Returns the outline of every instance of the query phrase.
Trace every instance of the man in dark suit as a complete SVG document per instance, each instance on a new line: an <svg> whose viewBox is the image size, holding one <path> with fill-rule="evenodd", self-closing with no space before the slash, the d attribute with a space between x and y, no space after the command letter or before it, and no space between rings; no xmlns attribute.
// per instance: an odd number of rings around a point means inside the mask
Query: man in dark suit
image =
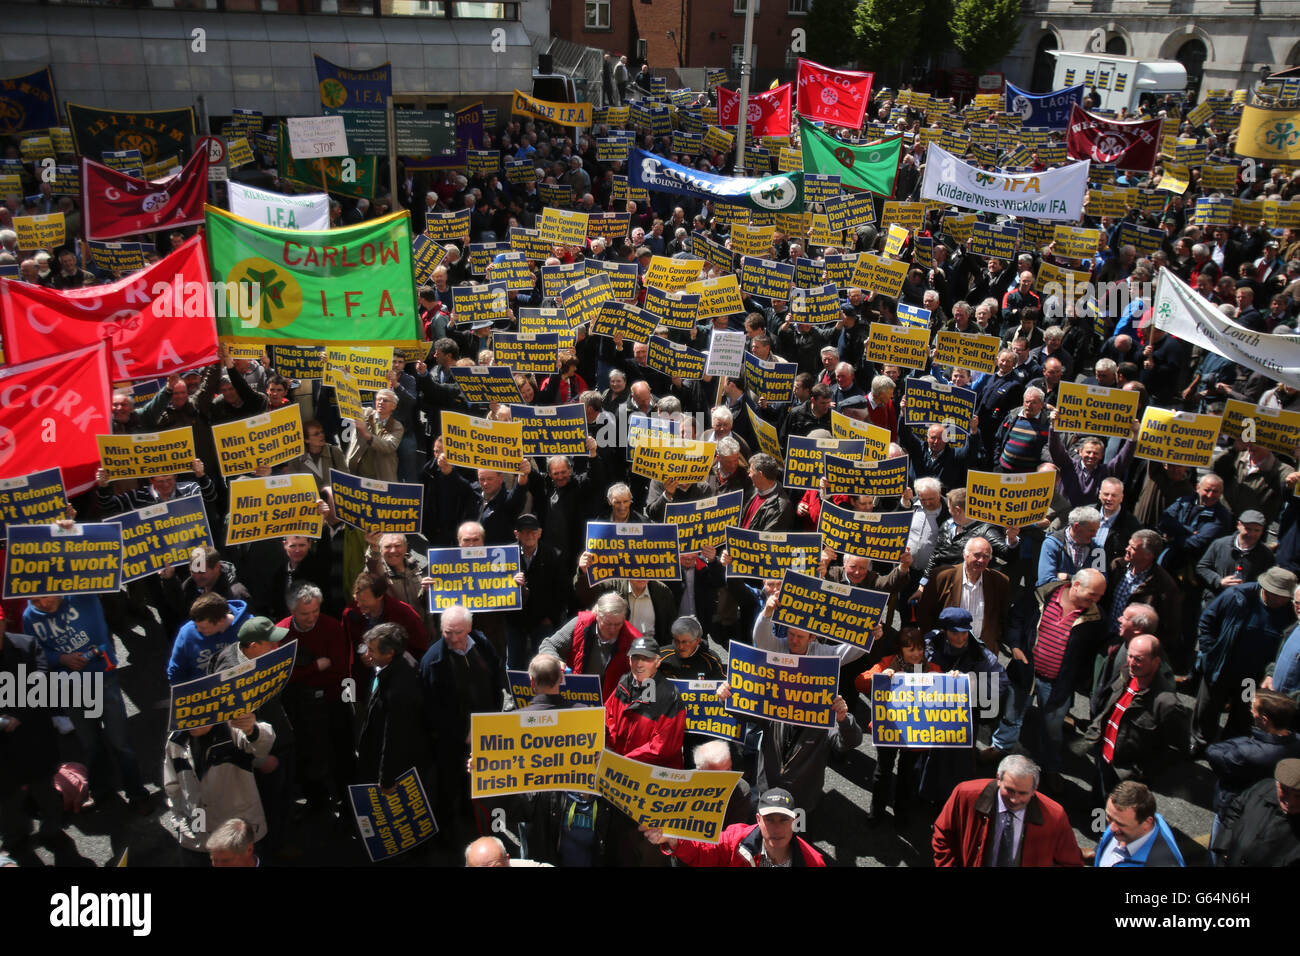
<svg viewBox="0 0 1300 956"><path fill-rule="evenodd" d="M1131 536L1142 527L1130 510L1123 507L1124 489L1122 480L1109 476L1101 482L1098 492L1098 499L1102 521L1094 540L1102 544L1105 552L1107 568L1112 567L1116 561L1122 559Z"/></svg>
<svg viewBox="0 0 1300 956"><path fill-rule="evenodd" d="M427 787L433 779L433 753L425 723L422 695L418 676L404 656L407 636L400 624L382 623L367 630L361 639L367 647L363 659L366 665L375 669L374 685L358 740L357 757L357 781L361 783L377 783L384 792L392 792L400 775L414 766Z"/></svg>
<svg viewBox="0 0 1300 956"><path fill-rule="evenodd" d="M1164 542L1159 533L1148 529L1140 529L1129 535L1123 556L1110 565L1106 600L1109 644L1116 643L1118 632L1118 619L1128 605L1136 603L1150 606L1159 616L1158 634L1166 649L1178 647L1182 640L1182 615L1183 593L1170 573L1155 563L1158 555L1164 548Z"/></svg>
<svg viewBox="0 0 1300 956"><path fill-rule="evenodd" d="M508 664L514 669L524 669L533 658L542 639L554 632L566 614L566 596L569 592L563 580L559 554L555 549L541 543L541 525L534 514L524 513L515 520L514 535L520 549L520 571L515 577L522 590L522 608L507 615L507 629Z"/></svg>

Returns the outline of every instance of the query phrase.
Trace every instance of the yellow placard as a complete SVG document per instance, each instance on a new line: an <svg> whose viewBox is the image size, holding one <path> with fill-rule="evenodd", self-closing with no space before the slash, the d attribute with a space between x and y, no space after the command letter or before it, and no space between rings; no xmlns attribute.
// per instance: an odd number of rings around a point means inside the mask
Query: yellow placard
<svg viewBox="0 0 1300 956"><path fill-rule="evenodd" d="M291 474L256 478L236 479L230 482L230 509L227 524L227 546L292 535L320 538L323 518L318 505L320 499L313 476L309 474Z"/></svg>
<svg viewBox="0 0 1300 956"><path fill-rule="evenodd" d="M758 415L752 406L745 406L753 430L758 441L760 451L771 456L780 462L784 461L780 442L776 427Z"/></svg>
<svg viewBox="0 0 1300 956"><path fill-rule="evenodd" d="M1044 296L1061 296L1070 301L1076 301L1091 289L1091 275L1088 271L1066 269L1044 261L1039 264L1038 285Z"/></svg>
<svg viewBox="0 0 1300 956"><path fill-rule="evenodd" d="M766 257L771 253L775 230L775 226L759 226L737 225L731 231L732 252L740 255L749 256Z"/></svg>
<svg viewBox="0 0 1300 956"><path fill-rule="evenodd" d="M1064 225L1056 225L1053 234L1054 254L1062 257L1079 260L1092 257L1097 253L1100 230Z"/></svg>
<svg viewBox="0 0 1300 956"><path fill-rule="evenodd" d="M344 420L360 420L364 418L365 411L361 398L361 394L356 379L345 369L335 369L334 374L334 382L335 396L340 416Z"/></svg>
<svg viewBox="0 0 1300 956"><path fill-rule="evenodd" d="M644 284L648 287L652 287L667 291L674 291L682 289L689 283L694 282L705 265L704 259L675 259L663 256L653 256L644 276Z"/></svg>
<svg viewBox="0 0 1300 956"><path fill-rule="evenodd" d="M585 212L558 209L554 207L547 207L542 210L542 215L537 227L539 237L545 241L554 245L584 246L588 232L588 216Z"/></svg>
<svg viewBox="0 0 1300 956"><path fill-rule="evenodd" d="M705 481L716 457L716 445L712 442L672 437L652 431L646 440L637 443L633 449L632 470L634 474L663 482L674 480L684 487Z"/></svg>
<svg viewBox="0 0 1300 956"><path fill-rule="evenodd" d="M353 377L357 388L362 391L374 391L388 387L388 373L393 367L393 346L360 346L347 345L327 347L324 385L336 385L337 370L344 370Z"/></svg>
<svg viewBox="0 0 1300 956"><path fill-rule="evenodd" d="M596 776L599 794L639 825L662 830L666 836L706 843L717 843L722 832L724 819L731 794L743 774L733 771L673 770L654 766L621 756L605 749L601 754Z"/></svg>
<svg viewBox="0 0 1300 956"><path fill-rule="evenodd" d="M1294 455L1300 443L1300 413L1255 405L1235 399L1227 399L1222 419L1222 431L1224 435L1245 442L1261 445L1269 450L1289 456Z"/></svg>
<svg viewBox="0 0 1300 956"><path fill-rule="evenodd" d="M910 235L910 231L905 227L896 223L891 223L888 229L884 251L886 256L892 257L898 255Z"/></svg>
<svg viewBox="0 0 1300 956"><path fill-rule="evenodd" d="M873 293L897 299L909 269L909 264L864 252L859 253L850 282L851 286L868 290Z"/></svg>
<svg viewBox="0 0 1300 956"><path fill-rule="evenodd" d="M102 468L109 479L167 476L191 472L197 456L191 426L162 432L96 436Z"/></svg>
<svg viewBox="0 0 1300 956"><path fill-rule="evenodd" d="M1024 527L1040 520L1048 514L1057 480L1054 472L1035 473L969 472L968 474L966 512L972 520L985 521L1005 527Z"/></svg>
<svg viewBox="0 0 1300 956"><path fill-rule="evenodd" d="M540 791L563 791L596 792L595 775L604 743L604 709L599 707L573 707L546 711L519 710L507 713L476 713L471 715L471 795L474 799Z"/></svg>
<svg viewBox="0 0 1300 956"><path fill-rule="evenodd" d="M731 274L688 283L683 290L689 294L700 294L700 299L696 315L699 320L707 320L719 315L728 315L744 311L740 290L738 276Z"/></svg>
<svg viewBox="0 0 1300 956"><path fill-rule="evenodd" d="M1062 381L1059 386L1056 417L1052 426L1058 432L1077 432L1107 437L1132 438L1133 422L1136 417L1139 397L1137 392L1101 386L1090 386Z"/></svg>
<svg viewBox="0 0 1300 956"><path fill-rule="evenodd" d="M442 413L443 441L446 457L452 464L472 468L481 468L510 473L516 473L523 458L523 424L516 422L498 422L445 411Z"/></svg>
<svg viewBox="0 0 1300 956"><path fill-rule="evenodd" d="M65 242L66 234L66 224L64 212L59 212L29 216L16 216L12 218L13 227L18 237L18 249L26 251L43 249L52 250Z"/></svg>
<svg viewBox="0 0 1300 956"><path fill-rule="evenodd" d="M1200 468L1209 468L1221 425L1221 416L1179 412L1148 406L1143 416L1139 433L1136 456L1165 463Z"/></svg>
<svg viewBox="0 0 1300 956"><path fill-rule="evenodd" d="M271 412L212 426L212 430L222 475L229 478L251 472L261 465L273 466L289 461L303 454L303 429L299 404L293 403L285 407Z"/></svg>
<svg viewBox="0 0 1300 956"><path fill-rule="evenodd" d="M1163 174L1156 189L1170 192L1179 195L1184 194L1190 185L1190 171L1187 166L1166 162L1163 168Z"/></svg>
<svg viewBox="0 0 1300 956"><path fill-rule="evenodd" d="M866 443L861 457L865 460L882 460L888 457L891 439L889 430L869 422L859 421L832 409L831 417L833 438L861 439Z"/></svg>
<svg viewBox="0 0 1300 956"><path fill-rule="evenodd" d="M894 364L904 368L923 369L928 366L929 330L924 328L907 328L880 323L871 323L866 355L867 360L881 364Z"/></svg>
<svg viewBox="0 0 1300 956"><path fill-rule="evenodd" d="M888 201L883 204L880 221L882 225L893 223L900 225L911 231L918 231L923 228L927 204L923 202Z"/></svg>
<svg viewBox="0 0 1300 956"><path fill-rule="evenodd" d="M1000 346L1000 339L996 336L983 335L950 331L942 331L937 334L935 345L935 360L938 364L980 372L991 373L996 370L996 359Z"/></svg>

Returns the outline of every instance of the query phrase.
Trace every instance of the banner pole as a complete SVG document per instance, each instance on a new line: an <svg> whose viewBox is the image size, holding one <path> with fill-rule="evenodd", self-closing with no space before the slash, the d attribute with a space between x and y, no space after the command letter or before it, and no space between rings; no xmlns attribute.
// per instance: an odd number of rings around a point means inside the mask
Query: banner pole
<svg viewBox="0 0 1300 956"><path fill-rule="evenodd" d="M740 98L738 104L736 138L735 142L736 156L734 171L737 176L743 176L745 171L745 156L744 152L749 92L749 81L752 70L751 56L753 43L754 8L758 1L746 2L745 16L744 45L740 73Z"/></svg>

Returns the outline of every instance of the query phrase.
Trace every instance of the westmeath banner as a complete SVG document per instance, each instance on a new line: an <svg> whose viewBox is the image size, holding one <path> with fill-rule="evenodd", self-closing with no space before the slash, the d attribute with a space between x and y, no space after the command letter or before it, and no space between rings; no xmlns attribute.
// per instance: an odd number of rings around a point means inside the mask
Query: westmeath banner
<svg viewBox="0 0 1300 956"><path fill-rule="evenodd" d="M791 135L791 84L786 83L773 90L756 92L751 91L748 97L745 122L751 137L771 136L780 137ZM717 91L719 124L725 128L734 128L737 124L740 96L739 92L719 87Z"/></svg>
<svg viewBox="0 0 1300 956"><path fill-rule="evenodd" d="M837 139L800 117L801 145L804 169L810 172L839 175L842 186L849 189L862 190L887 197L892 195L896 176L902 153L903 137L899 136L873 145L855 146Z"/></svg>
<svg viewBox="0 0 1300 956"><path fill-rule="evenodd" d="M870 72L836 70L802 58L797 63L797 108L801 118L856 130L861 127L869 101L874 74Z"/></svg>
<svg viewBox="0 0 1300 956"><path fill-rule="evenodd" d="M141 110L101 109L69 103L66 107L76 155L84 156L98 156L105 152L138 149L145 165L176 155L185 156L196 131L193 108L189 107L167 110ZM199 148L195 152L206 154L207 150ZM206 192L206 173L203 180Z"/></svg>
<svg viewBox="0 0 1300 956"><path fill-rule="evenodd" d="M208 268L202 238L195 236L153 266L113 283L59 292L42 286L0 279L0 329L8 362L22 363L107 342L106 356L113 381L155 379L212 363L217 354Z"/></svg>
<svg viewBox="0 0 1300 956"><path fill-rule="evenodd" d="M1163 119L1124 121L1113 120L1085 111L1076 104L1071 109L1067 132L1067 153L1069 157L1113 166L1118 170L1151 171L1159 154Z"/></svg>
<svg viewBox="0 0 1300 956"><path fill-rule="evenodd" d="M1250 105L1243 105L1235 148L1235 154L1289 164L1300 163L1300 110L1294 108L1286 109L1266 109Z"/></svg>
<svg viewBox="0 0 1300 956"><path fill-rule="evenodd" d="M46 67L29 74L0 79L0 135L9 135L30 130L42 130L59 126L59 117L50 68Z"/></svg>
<svg viewBox="0 0 1300 956"><path fill-rule="evenodd" d="M796 172L758 178L722 176L698 171L686 166L672 162L640 149L633 149L629 165L629 183L632 187L673 194L707 198L744 207L753 211L803 212L802 173Z"/></svg>
<svg viewBox="0 0 1300 956"><path fill-rule="evenodd" d="M275 344L372 343L421 340L423 336L415 304L409 213L404 211L349 227L312 233L266 226L209 206L207 210L207 233L214 279L225 282L228 294L238 308L217 316L218 334L235 341L264 342L271 339ZM241 288L254 285L259 293L253 300Z"/></svg>
<svg viewBox="0 0 1300 956"><path fill-rule="evenodd" d="M1007 112L1019 115L1023 126L1062 129L1066 127L1070 119L1072 105L1081 103L1084 88L1082 84L1042 94L1032 94L1007 82L1005 91Z"/></svg>
<svg viewBox="0 0 1300 956"><path fill-rule="evenodd" d="M60 468L68 495L77 494L93 486L100 459L96 436L111 431L110 403L111 385L104 346L97 344L72 351L0 369L0 478L14 478L52 468ZM42 436L57 436L57 441L44 441Z"/></svg>
<svg viewBox="0 0 1300 956"><path fill-rule="evenodd" d="M85 206L83 224L88 240L112 240L142 233L200 224L204 221L203 210L207 192L209 154L207 148L199 148L178 174L156 182L140 179L112 169L83 156L81 167L82 194Z"/></svg>
<svg viewBox="0 0 1300 956"><path fill-rule="evenodd" d="M1090 164L1087 160L1037 173L1008 173L984 170L969 164L931 142L927 148L927 159L922 184L921 198L969 209L1045 220L1077 222L1082 214Z"/></svg>
<svg viewBox="0 0 1300 956"><path fill-rule="evenodd" d="M327 194L317 193L293 195L274 193L231 181L227 183L230 211L237 216L278 228L311 231L329 229L329 198Z"/></svg>
<svg viewBox="0 0 1300 956"><path fill-rule="evenodd" d="M1168 270L1162 268L1158 277L1154 305L1154 320L1157 327L1191 344L1216 353L1238 364L1295 388L1300 388L1300 341L1294 336L1257 333L1235 323Z"/></svg>
<svg viewBox="0 0 1300 956"><path fill-rule="evenodd" d="M364 70L353 70L336 65L318 55L313 54L318 82L318 87L323 112L328 116L345 109L384 110L387 98L392 95L391 63L385 63L378 67Z"/></svg>

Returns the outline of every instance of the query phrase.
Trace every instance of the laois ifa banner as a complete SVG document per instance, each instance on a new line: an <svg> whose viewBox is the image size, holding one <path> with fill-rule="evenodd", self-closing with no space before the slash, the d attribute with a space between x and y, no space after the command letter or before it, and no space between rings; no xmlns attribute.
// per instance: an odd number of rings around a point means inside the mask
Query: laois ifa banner
<svg viewBox="0 0 1300 956"><path fill-rule="evenodd" d="M769 136L781 137L790 135L791 125L791 84L786 83L773 90L749 93L747 105L746 124L753 137ZM740 93L719 87L717 91L718 101L719 125L728 128L736 128L739 109Z"/></svg>
<svg viewBox="0 0 1300 956"><path fill-rule="evenodd" d="M113 381L152 379L207 365L216 360L217 346L209 294L209 273L202 237L195 236L155 265L111 284L59 292L27 283L0 279L0 323L6 356L10 363L20 363L63 354L108 341L107 357Z"/></svg>
<svg viewBox="0 0 1300 956"><path fill-rule="evenodd" d="M0 479L16 477L60 467L68 494L74 495L92 487L100 461L96 436L111 430L111 382L102 343L54 356L0 368ZM44 441L41 436L57 435L57 442Z"/></svg>
<svg viewBox="0 0 1300 956"><path fill-rule="evenodd" d="M861 127L869 101L874 74L870 72L835 70L809 60L800 58L797 65L798 109L800 116L809 120L854 129Z"/></svg>
<svg viewBox="0 0 1300 956"><path fill-rule="evenodd" d="M207 207L207 229L214 279L226 282L231 290L242 284L256 284L260 294L245 316L238 311L217 318L218 335L231 340L283 344L418 342L423 336L415 303L409 213L405 211L350 227L316 232L279 229L255 223L211 206Z"/></svg>
<svg viewBox="0 0 1300 956"><path fill-rule="evenodd" d="M1128 121L1113 120L1090 113L1075 105L1071 110L1067 132L1067 153L1071 158L1111 165L1120 170L1149 171L1155 165L1159 152L1163 119Z"/></svg>
<svg viewBox="0 0 1300 956"><path fill-rule="evenodd" d="M1065 128L1070 120L1072 105L1081 104L1084 87L1082 84L1043 94L1031 94L1007 82L1005 94L1007 111L1022 116L1022 125L1029 127L1042 127L1059 130Z"/></svg>
<svg viewBox="0 0 1300 956"><path fill-rule="evenodd" d="M138 234L200 224L204 221L204 204L207 194L209 153L205 145L211 137L200 140L200 147L178 174L156 182L127 175L84 157L81 162L82 193L84 202L83 226L88 240L107 241Z"/></svg>
<svg viewBox="0 0 1300 956"><path fill-rule="evenodd" d="M804 208L802 192L802 173L798 172L758 178L729 177L706 173L672 162L639 149L633 149L629 165L629 184L633 187L679 195L703 197L739 205L756 211L802 212Z"/></svg>

